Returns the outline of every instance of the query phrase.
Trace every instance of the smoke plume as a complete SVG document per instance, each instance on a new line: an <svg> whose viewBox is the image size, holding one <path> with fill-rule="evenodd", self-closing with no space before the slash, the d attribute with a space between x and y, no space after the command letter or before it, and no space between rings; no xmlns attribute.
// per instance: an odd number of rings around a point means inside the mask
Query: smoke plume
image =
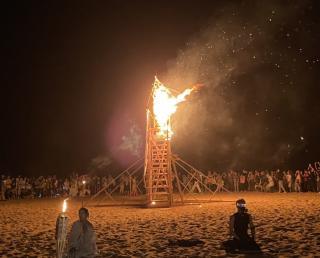
<svg viewBox="0 0 320 258"><path fill-rule="evenodd" d="M303 91L294 85L308 82L313 75L309 72L307 78L299 79L296 71L304 68L298 65L300 48L303 48L305 37L299 17L308 9L308 2L301 1L294 4L288 5L286 1L250 1L240 2L229 4L215 12L207 27L188 41L184 49L180 50L175 60L171 60L168 64L168 71L159 78L168 86L178 90L182 90L192 85L200 83L205 86L179 107L173 121L174 136L173 143L174 150L201 167L222 169L235 168L269 168L285 166L287 161L298 151L306 144L299 140L299 133L303 133L303 129L296 120L303 115L301 111ZM290 125L297 130L292 131Z"/></svg>

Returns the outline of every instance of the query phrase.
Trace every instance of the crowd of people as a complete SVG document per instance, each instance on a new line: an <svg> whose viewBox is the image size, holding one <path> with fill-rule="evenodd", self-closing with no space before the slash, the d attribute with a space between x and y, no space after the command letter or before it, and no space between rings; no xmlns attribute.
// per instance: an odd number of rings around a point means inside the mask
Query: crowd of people
<svg viewBox="0 0 320 258"><path fill-rule="evenodd" d="M311 165L307 168L309 169L292 171L293 170L282 171L278 170L272 171L246 171L244 170L240 173L232 170L226 173L219 174L215 172L209 172L207 177L205 179L205 184L207 184L210 189L220 191L224 190L237 192L244 191L278 192L320 192L320 166L315 168ZM196 189L200 192L202 190Z"/></svg>
<svg viewBox="0 0 320 258"><path fill-rule="evenodd" d="M118 178L110 174L106 176L86 175L79 176L76 174L64 178L60 178L55 175L51 176L29 177L24 177L20 176L14 177L1 175L0 194L1 192L0 200L6 200L28 198L43 198L63 196L78 197L83 197L93 195L97 193L102 189L125 195L137 196L141 191L138 185L137 178L134 176L124 175ZM116 187L116 191L112 191Z"/></svg>
<svg viewBox="0 0 320 258"><path fill-rule="evenodd" d="M206 174L196 170L182 174L180 182L184 192L195 193L199 193L217 191L229 191L233 192L250 191L273 192L320 192L320 162L315 162L312 166L310 163L307 169L294 171L290 170L284 171L277 170L271 171L248 171L244 170L240 172L233 170L221 173L209 171ZM144 193L142 177L126 175L117 176L110 174L106 176L86 175L79 176L76 174L61 179L56 176L24 177L21 176L13 177L2 175L0 187L1 193L0 200L5 200L27 198L37 198L62 196L81 197L93 195L104 189L113 194L127 195L134 196ZM178 189L177 184L177 180L173 180L174 189Z"/></svg>

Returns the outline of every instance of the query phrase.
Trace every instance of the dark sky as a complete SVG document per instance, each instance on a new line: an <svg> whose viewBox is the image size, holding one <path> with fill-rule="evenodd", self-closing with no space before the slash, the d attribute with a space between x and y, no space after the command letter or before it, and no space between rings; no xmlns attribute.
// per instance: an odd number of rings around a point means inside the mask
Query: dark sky
<svg viewBox="0 0 320 258"><path fill-rule="evenodd" d="M225 169L231 167L299 167L319 159L320 91L320 49L319 19L320 7L318 1L158 1L29 1L11 2L11 6L2 6L1 105L1 146L0 173L13 174L28 174L69 173L74 170L85 170L93 158L112 152L115 159L121 162L123 156L114 151L135 124L143 136L145 107L153 79L156 74L173 88L182 89L193 83L204 83L204 89L191 98L180 108L189 114L177 113L175 146L177 151L201 168Z"/></svg>

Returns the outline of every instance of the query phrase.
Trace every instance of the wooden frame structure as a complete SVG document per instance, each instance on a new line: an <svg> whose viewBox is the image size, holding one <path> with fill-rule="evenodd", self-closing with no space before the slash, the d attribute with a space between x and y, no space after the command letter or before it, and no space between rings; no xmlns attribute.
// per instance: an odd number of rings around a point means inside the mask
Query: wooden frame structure
<svg viewBox="0 0 320 258"><path fill-rule="evenodd" d="M218 186L216 190L214 191L207 186L203 181L207 176L199 170L195 168L185 161L176 155L172 155L170 138L168 130L165 134L161 133L159 127L148 103L148 106L146 112L146 134L145 155L144 159L141 158L136 161L114 179L115 181L119 179L124 175L131 177L136 175L138 179L137 188L140 193L144 193L140 184L144 183L144 187L146 196L146 207L169 207L173 205L174 199L174 187L175 185L178 192L180 201L183 205L185 201L184 195L188 190L190 194L190 184L197 182L197 184L205 189L212 194L210 200L214 196L216 192L222 190L229 191L222 186ZM121 186L118 183L110 189L112 182L110 182L105 186L101 190L91 197L92 200L105 193L108 198L114 201L112 194ZM181 174L189 178L188 182L181 181ZM143 174L141 178L141 173L136 173L142 170L143 168ZM167 128L170 128L170 118L167 126ZM152 95L154 90L157 85L154 85L151 95ZM160 83L158 80L154 83Z"/></svg>
<svg viewBox="0 0 320 258"><path fill-rule="evenodd" d="M212 199L218 191L224 191L229 192L225 187L216 185L216 190L210 189L204 182L208 177L201 171L197 169L190 164L179 157L179 156L172 154L171 158L172 178L172 191L169 199L167 198L163 198L163 194L159 197L164 199L162 201L153 197L158 197L158 194L149 193L149 196L145 184L145 177L143 172L145 169L145 161L141 158L132 163L129 167L121 172L114 180L116 182L114 186L112 182L110 182L94 195L92 196L90 200L96 199L104 194L103 198L98 200L98 204L106 198L110 200L113 204L118 201L114 198L114 195L120 187L120 180L122 176L134 177L135 176L138 180L137 186L139 194L146 196L144 203L147 207L158 207L171 206L175 204L185 204L190 196L186 194L192 193L191 189L193 184L197 182L201 188L206 190L210 194L210 198L205 201L211 201ZM191 196L192 202L196 201L197 202L201 201L194 195ZM126 200L121 198L120 204L125 204ZM181 179L185 176L188 180L185 182ZM150 200L155 203L150 203L149 197L154 198ZM177 199L173 198L177 195ZM168 195L164 196L168 198Z"/></svg>
<svg viewBox="0 0 320 258"><path fill-rule="evenodd" d="M144 180L147 198L147 206L154 206L155 204L163 206L171 206L173 201L173 187L172 185L173 177L171 159L171 144L168 133L167 131L167 135L160 135L159 133L160 129L157 124L154 117L149 109L147 109L146 138L145 152L144 175Z"/></svg>

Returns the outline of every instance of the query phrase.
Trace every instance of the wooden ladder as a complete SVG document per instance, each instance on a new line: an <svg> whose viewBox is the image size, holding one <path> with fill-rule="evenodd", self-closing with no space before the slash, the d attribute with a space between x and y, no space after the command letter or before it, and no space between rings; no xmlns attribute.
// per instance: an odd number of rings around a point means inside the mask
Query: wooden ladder
<svg viewBox="0 0 320 258"><path fill-rule="evenodd" d="M165 203L169 206L171 206L172 190L171 172L170 155L170 142L166 140L161 140L154 138L151 144L150 162L149 173L151 173L150 177L149 177L151 181L149 185L150 189L151 199L152 201L157 203L162 202L160 203Z"/></svg>

